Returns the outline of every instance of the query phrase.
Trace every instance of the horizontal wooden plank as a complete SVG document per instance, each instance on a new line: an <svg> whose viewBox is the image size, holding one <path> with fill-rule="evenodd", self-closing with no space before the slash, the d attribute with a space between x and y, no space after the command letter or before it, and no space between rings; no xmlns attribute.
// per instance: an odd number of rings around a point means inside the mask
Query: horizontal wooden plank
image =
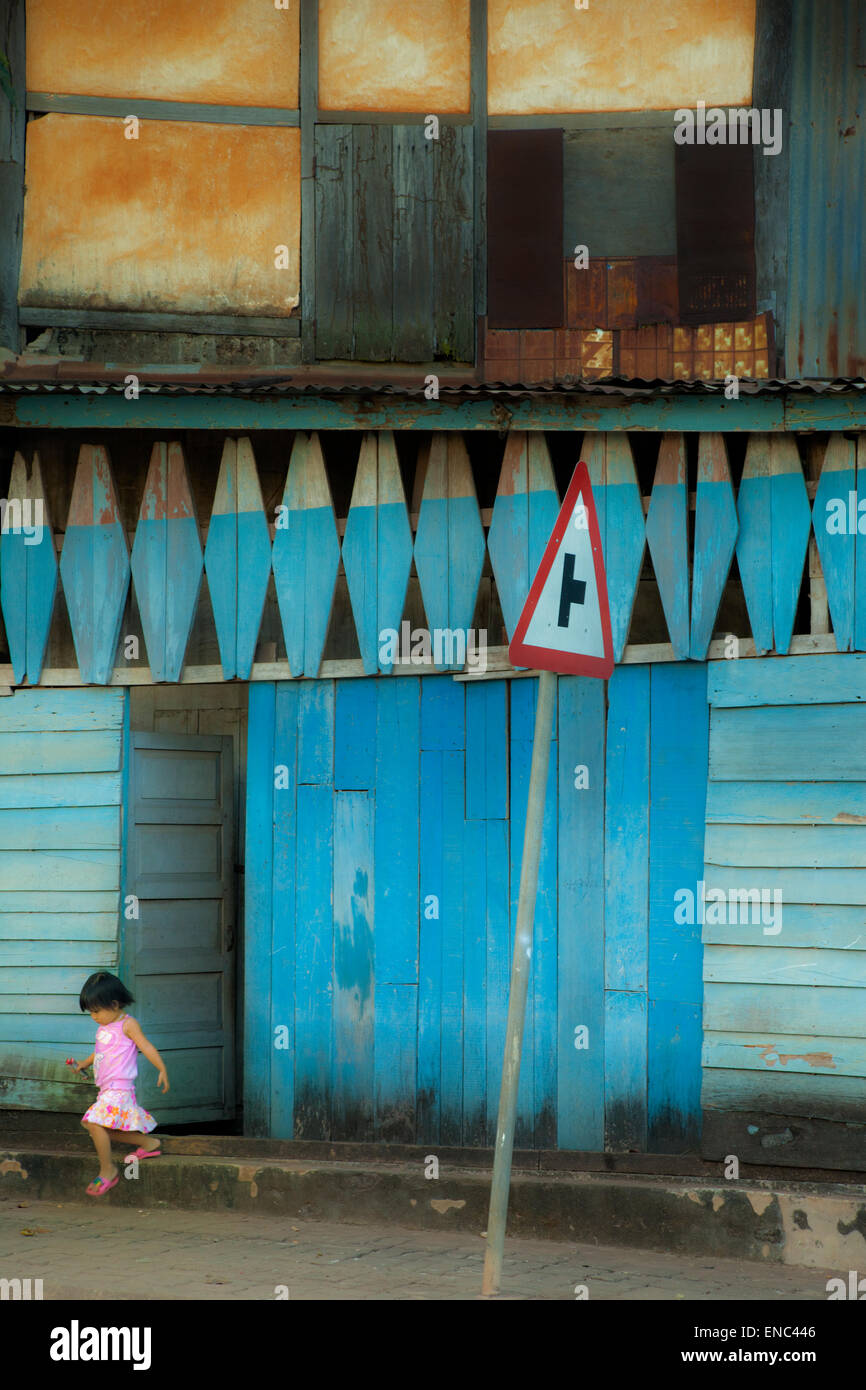
<svg viewBox="0 0 866 1390"><path fill-rule="evenodd" d="M0 1110L48 1111L61 1113L80 1112L95 1100L96 1094L93 1085L87 1092L72 1091L61 1083L41 1080L11 1079L3 1086Z"/></svg>
<svg viewBox="0 0 866 1390"><path fill-rule="evenodd" d="M705 861L709 864L728 866L742 865L812 868L855 868L866 865L866 826L849 825L827 826L728 825L710 824L706 827L705 846Z"/></svg>
<svg viewBox="0 0 866 1390"><path fill-rule="evenodd" d="M0 810L0 845L5 850L35 850L120 849L121 815L120 806L94 807Z"/></svg>
<svg viewBox="0 0 866 1390"><path fill-rule="evenodd" d="M114 98L89 95L73 95L36 92L28 92L26 96L26 110L38 112L54 112L124 118L131 114L142 120L166 120L249 126L299 126L299 111L295 109L220 105L201 103L133 98Z"/></svg>
<svg viewBox="0 0 866 1390"><path fill-rule="evenodd" d="M866 991L852 988L802 986L781 984L771 989L762 984L732 984L708 982L704 986L704 1028L708 1031L754 1032L768 1029L812 1036L830 1035L861 1038L866 1030Z"/></svg>
<svg viewBox="0 0 866 1390"><path fill-rule="evenodd" d="M53 949L51 943L73 944L79 942L115 942L118 934L118 919L116 913L94 913L70 910L65 912L3 912L0 928L0 957L6 962L13 958L8 953L20 943L26 945L33 943L44 944L47 949ZM88 895L66 895L72 910L76 905L74 899Z"/></svg>
<svg viewBox="0 0 866 1390"><path fill-rule="evenodd" d="M122 727L124 708L123 695L117 691L96 689L90 687L63 694L43 688L18 690L13 698L0 704L0 733L23 733L102 730L118 730ZM0 765L0 775L6 768Z"/></svg>
<svg viewBox="0 0 866 1390"><path fill-rule="evenodd" d="M10 939L6 937L7 926L4 918L2 930L5 938L0 943L0 966L13 971L22 967L47 968L73 965L88 973L98 969L109 969L109 963L117 959L117 950L114 937L103 940L85 938L80 940L48 938L42 940L26 939Z"/></svg>
<svg viewBox="0 0 866 1390"><path fill-rule="evenodd" d="M30 968L0 965L0 996L27 996L30 991L40 996L67 993L74 997L76 1004L83 984L88 975L99 969L108 969L106 949L98 943L89 943L89 959L86 945L82 952L83 962L72 966L39 965Z"/></svg>
<svg viewBox="0 0 866 1390"><path fill-rule="evenodd" d="M148 331L284 338L298 338L300 331L300 321L296 316L283 318L150 312L44 308L18 308L21 322L33 326L50 326L123 332Z"/></svg>
<svg viewBox="0 0 866 1390"><path fill-rule="evenodd" d="M721 1111L709 1109L703 1112L701 1154L704 1159L724 1159L727 1155L736 1154L741 1163L860 1172L866 1171L866 1125L854 1123L839 1124L831 1121L784 1114L768 1116L754 1111Z"/></svg>
<svg viewBox="0 0 866 1390"><path fill-rule="evenodd" d="M109 912L116 920L119 906L118 891L100 890L95 891L77 890L73 892L38 889L26 890L19 887L10 891L0 890L0 914L34 913L38 914L83 913L101 914Z"/></svg>
<svg viewBox="0 0 866 1390"><path fill-rule="evenodd" d="M793 948L776 943L784 939L784 924L782 935L771 942L765 937L765 943L751 946L706 946L704 953L703 977L705 981L805 985L827 985L848 988L866 988L866 950L837 951L821 949Z"/></svg>
<svg viewBox="0 0 866 1390"><path fill-rule="evenodd" d="M714 709L710 735L710 779L715 780L762 780L866 781L866 741L862 736L864 714L855 703L818 706L793 704L787 706L728 709Z"/></svg>
<svg viewBox="0 0 866 1390"><path fill-rule="evenodd" d="M16 776L0 776L0 810L36 808L69 807L119 806L121 801L121 773L80 774L72 778L38 773Z"/></svg>
<svg viewBox="0 0 866 1390"><path fill-rule="evenodd" d="M716 706L737 706L842 703L866 700L866 654L846 653L759 662L745 667L737 660L710 661L708 672L708 696L710 704Z"/></svg>
<svg viewBox="0 0 866 1390"><path fill-rule="evenodd" d="M88 732L36 732L23 739L19 733L0 732L0 768L7 774L46 773L77 773L118 771L120 766L120 735L113 731L92 731Z"/></svg>
<svg viewBox="0 0 866 1390"><path fill-rule="evenodd" d="M768 895L766 917L771 915L777 902L781 903L783 910L789 904L866 904L866 869L809 869L787 868L776 869L769 866L744 866L737 868L726 866L706 865L705 870L705 891L720 887L728 896L728 916L732 905L731 890L739 894L746 888L757 888ZM780 900L772 896L777 892L781 894Z"/></svg>
<svg viewBox="0 0 866 1390"><path fill-rule="evenodd" d="M0 1047L0 1076L11 1079L52 1081L64 1085L66 1089L76 1091L78 1095L87 1094L88 1086L92 1087L92 1082L85 1080L81 1074L66 1066L65 1059L69 1054L62 1043L51 1045L44 1044L38 1047L17 1050L13 1047L5 1046Z"/></svg>
<svg viewBox="0 0 866 1390"><path fill-rule="evenodd" d="M15 890L20 892L37 889L46 883L62 884L66 892L115 890L119 888L120 867L118 850L81 849L62 851L46 849L38 852L0 850L0 890Z"/></svg>
<svg viewBox="0 0 866 1390"><path fill-rule="evenodd" d="M866 1113L866 1078L777 1072L767 1073L744 1070L706 1069L703 1074L701 1102L703 1108L725 1110L753 1110L761 1113L799 1115L843 1122L861 1121Z"/></svg>
<svg viewBox="0 0 866 1390"><path fill-rule="evenodd" d="M85 1056L92 1050L95 1036L94 1022L89 1016L81 1013L75 996L73 1012L71 1007L64 1015L59 1006L65 1001L55 996L50 1002L43 997L41 1001L32 996L1 996L0 1001L0 1043L14 1044L19 1051L24 1046L58 1043L77 1048L86 1047ZM39 1010L36 1006L40 1001L47 1006Z"/></svg>
<svg viewBox="0 0 866 1390"><path fill-rule="evenodd" d="M708 785L706 816L707 823L798 825L803 823L845 825L861 822L866 826L866 784L854 782L711 781Z"/></svg>
<svg viewBox="0 0 866 1390"><path fill-rule="evenodd" d="M838 951L853 950L866 950L866 910L861 906L834 905L831 912L823 905L782 902L782 930L774 940L782 937L785 947L825 948ZM702 938L705 946L711 944L756 946L766 941L761 925L755 926L750 918L745 923L703 923Z"/></svg>
<svg viewBox="0 0 866 1390"><path fill-rule="evenodd" d="M702 1063L704 1067L781 1072L823 1073L866 1077L866 1039L793 1035L766 1031L761 1033L740 1033L706 1032L703 1040Z"/></svg>

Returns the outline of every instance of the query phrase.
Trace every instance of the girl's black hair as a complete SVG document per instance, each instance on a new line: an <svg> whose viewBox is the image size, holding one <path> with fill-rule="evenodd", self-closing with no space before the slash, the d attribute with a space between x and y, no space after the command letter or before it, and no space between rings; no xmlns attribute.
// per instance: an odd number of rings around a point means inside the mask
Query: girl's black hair
<svg viewBox="0 0 866 1390"><path fill-rule="evenodd" d="M83 985L80 995L80 1007L82 1012L90 1012L125 1005L134 1002L133 996L116 976L106 971L100 971L91 975Z"/></svg>

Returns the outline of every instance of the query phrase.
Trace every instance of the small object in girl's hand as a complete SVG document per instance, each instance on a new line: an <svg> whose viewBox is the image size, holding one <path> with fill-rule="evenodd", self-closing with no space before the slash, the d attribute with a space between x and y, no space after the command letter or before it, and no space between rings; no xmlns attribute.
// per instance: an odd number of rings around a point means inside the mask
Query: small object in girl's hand
<svg viewBox="0 0 866 1390"><path fill-rule="evenodd" d="M72 1066L76 1065L75 1058L67 1058L64 1063L68 1066Z"/></svg>

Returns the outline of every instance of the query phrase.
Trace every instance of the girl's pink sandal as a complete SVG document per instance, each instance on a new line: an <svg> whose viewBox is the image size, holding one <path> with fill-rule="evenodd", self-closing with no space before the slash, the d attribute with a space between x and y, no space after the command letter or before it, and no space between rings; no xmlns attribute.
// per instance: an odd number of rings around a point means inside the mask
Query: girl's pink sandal
<svg viewBox="0 0 866 1390"><path fill-rule="evenodd" d="M107 1181L99 1177L89 1184L86 1190L87 1194L96 1197L104 1195L109 1190L119 1182L119 1175L115 1175L113 1179Z"/></svg>
<svg viewBox="0 0 866 1390"><path fill-rule="evenodd" d="M124 1162L127 1162L134 1158L138 1159L153 1158L161 1155L161 1147L155 1150L146 1150L140 1147L132 1153L125 1155Z"/></svg>

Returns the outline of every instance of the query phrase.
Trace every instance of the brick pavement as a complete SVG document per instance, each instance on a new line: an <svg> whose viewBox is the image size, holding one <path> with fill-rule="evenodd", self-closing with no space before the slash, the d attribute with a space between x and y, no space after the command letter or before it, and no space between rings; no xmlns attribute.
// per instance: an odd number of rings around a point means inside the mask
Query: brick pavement
<svg viewBox="0 0 866 1390"><path fill-rule="evenodd" d="M42 1278L44 1299L274 1300L276 1285L287 1285L291 1300L468 1300L479 1295L485 1244L481 1237L465 1234L294 1220L225 1211L201 1213L164 1208L112 1208L110 1196L92 1203L0 1200L0 1278ZM691 1257L625 1249L525 1239L507 1241L502 1297L524 1300L573 1300L576 1285L587 1285L590 1300L826 1300L826 1281L834 1271L775 1266L723 1258Z"/></svg>

